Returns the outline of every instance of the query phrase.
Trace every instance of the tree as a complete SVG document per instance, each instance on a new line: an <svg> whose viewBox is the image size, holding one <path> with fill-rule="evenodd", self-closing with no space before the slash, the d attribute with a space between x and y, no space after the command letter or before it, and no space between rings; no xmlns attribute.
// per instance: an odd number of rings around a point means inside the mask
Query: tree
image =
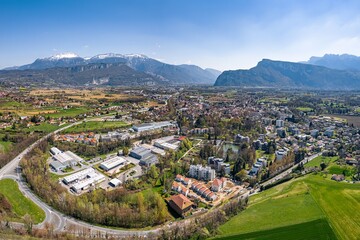
<svg viewBox="0 0 360 240"><path fill-rule="evenodd" d="M31 234L32 233L33 225L33 221L32 217L28 214L26 214L23 218L25 227L28 234Z"/></svg>
<svg viewBox="0 0 360 240"><path fill-rule="evenodd" d="M123 155L126 156L129 154L129 148L128 147L124 147L123 150Z"/></svg>
<svg viewBox="0 0 360 240"><path fill-rule="evenodd" d="M326 167L326 165L323 161L320 165L321 171L323 171Z"/></svg>
<svg viewBox="0 0 360 240"><path fill-rule="evenodd" d="M244 169L243 169L235 175L235 178L238 180L243 181L241 182L245 181L246 177L247 179L247 171Z"/></svg>

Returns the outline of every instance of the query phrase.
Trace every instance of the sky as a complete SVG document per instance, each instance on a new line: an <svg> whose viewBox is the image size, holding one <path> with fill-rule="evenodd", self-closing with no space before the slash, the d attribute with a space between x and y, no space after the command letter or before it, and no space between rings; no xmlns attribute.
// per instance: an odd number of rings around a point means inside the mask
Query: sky
<svg viewBox="0 0 360 240"><path fill-rule="evenodd" d="M194 64L204 68L213 68L221 70L253 68L262 58L297 62L306 60L313 56L321 56L327 53L340 54L344 53L360 55L360 1L340 0L188 0L0 0L0 68L31 63L37 58L42 58L65 52L73 52L83 57L93 56L102 53L140 53L167 63L176 64Z"/></svg>

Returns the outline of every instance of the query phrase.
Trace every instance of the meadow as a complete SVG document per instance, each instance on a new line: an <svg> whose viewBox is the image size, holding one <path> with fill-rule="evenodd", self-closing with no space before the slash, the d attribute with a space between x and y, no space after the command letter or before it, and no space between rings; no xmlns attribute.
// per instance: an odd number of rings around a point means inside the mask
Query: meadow
<svg viewBox="0 0 360 240"><path fill-rule="evenodd" d="M360 211L360 185L332 181L319 175L310 175L298 178L277 186L253 196L250 199L248 208L244 211L231 219L226 223L219 227L219 239L270 239L271 234L280 234L278 239L296 239L301 236L304 236L300 239L312 239L308 237L311 231L304 227L296 227L297 224L304 224L310 228L310 222L316 221L320 221L324 230L322 239L334 239L335 237L339 239L356 239L360 234ZM285 238L280 235L285 232ZM330 227L326 227L327 222Z"/></svg>
<svg viewBox="0 0 360 240"><path fill-rule="evenodd" d="M11 179L4 179L0 181L0 193L2 193L10 203L12 207L12 210L15 215L15 217L11 219L12 221L23 222L22 218L27 214L31 216L34 222L34 223L38 223L42 222L45 218L45 214L43 210L30 200L23 195L19 189L17 184L18 183Z"/></svg>
<svg viewBox="0 0 360 240"><path fill-rule="evenodd" d="M127 123L122 121L88 121L69 128L62 132L65 133L73 133L90 132L94 132L98 133L103 132L113 131L113 130L131 126Z"/></svg>

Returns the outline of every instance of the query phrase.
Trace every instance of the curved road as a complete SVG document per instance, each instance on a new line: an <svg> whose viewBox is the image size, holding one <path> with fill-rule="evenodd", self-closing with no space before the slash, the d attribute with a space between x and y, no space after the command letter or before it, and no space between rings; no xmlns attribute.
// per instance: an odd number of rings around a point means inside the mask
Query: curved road
<svg viewBox="0 0 360 240"><path fill-rule="evenodd" d="M42 208L46 215L45 221L35 226L39 227L43 227L46 223L50 223L55 231L61 231L75 227L77 229L72 232L79 236L85 232L94 236L103 236L101 237L112 236L116 237L135 236L149 237L153 234L158 233L161 229L170 228L170 224L163 225L150 230L121 230L102 227L93 225L62 214L45 203L29 189L26 182L22 179L21 175L17 170L20 160L28 153L36 147L39 143L52 135L78 124L82 123L84 121L80 121L61 128L43 137L32 144L11 161L0 170L0 179L9 178L16 180L18 182L19 188L22 193L36 204ZM298 164L296 164L291 168L283 172L269 180L260 185L267 185L284 177L290 173ZM300 162L304 163L310 161L322 153L318 153Z"/></svg>
<svg viewBox="0 0 360 240"><path fill-rule="evenodd" d="M77 235L83 234L85 232L94 236L116 236L120 237L131 236L141 236L146 237L158 232L162 228L167 226L167 224L152 230L120 230L102 227L89 224L65 215L54 209L45 203L30 190L26 182L22 179L21 175L17 169L22 158L28 153L36 147L39 143L52 135L78 124L82 123L84 121L80 121L66 126L46 135L32 144L1 169L0 170L0 179L9 178L18 182L19 188L22 193L40 207L42 208L46 215L45 221L35 226L41 228L47 223L50 223L55 231L61 231L75 227L74 233Z"/></svg>

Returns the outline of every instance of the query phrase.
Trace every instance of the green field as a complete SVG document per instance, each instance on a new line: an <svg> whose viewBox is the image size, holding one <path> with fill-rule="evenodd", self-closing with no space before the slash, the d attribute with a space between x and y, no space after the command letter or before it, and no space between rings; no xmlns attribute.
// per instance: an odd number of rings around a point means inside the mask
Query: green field
<svg viewBox="0 0 360 240"><path fill-rule="evenodd" d="M31 132L36 131L40 132L49 133L54 131L62 127L65 127L66 125L59 126L57 125L46 123L42 123L42 124L35 126L30 127L27 129L25 129L25 132Z"/></svg>
<svg viewBox="0 0 360 240"><path fill-rule="evenodd" d="M88 108L82 107L78 107L80 108L61 109L58 109L57 112L47 114L43 115L46 117L48 116L53 118L68 117L74 117L78 115L86 113L90 111Z"/></svg>
<svg viewBox="0 0 360 240"><path fill-rule="evenodd" d="M0 140L0 153L6 153L10 150L12 143L10 142L5 142Z"/></svg>
<svg viewBox="0 0 360 240"><path fill-rule="evenodd" d="M325 222L328 222L331 228L324 227L328 235L321 239L333 239L327 236L333 236L332 228L338 239L356 239L360 234L360 211L360 184L339 183L325 178L319 175L309 175L285 183L260 193L251 197L248 208L241 213L231 219L219 228L220 238L229 239L236 239L231 236L237 235L248 234L246 239L270 239L272 238L261 238L261 234L277 234L280 227L285 227L283 230L288 232L288 239L295 239L302 234L305 236L301 239L313 239L307 237L307 232L306 228L302 231L297 227L292 230L292 226L321 219ZM264 233L259 233L261 231L268 231ZM253 238L251 234L255 234ZM256 238L259 234L260 238Z"/></svg>
<svg viewBox="0 0 360 240"><path fill-rule="evenodd" d="M319 156L313 159L313 160L309 162L304 165L306 167L316 167L314 166L320 167L320 165L323 161L327 166L330 163L332 163L339 159L338 158L337 156L333 157L329 157Z"/></svg>
<svg viewBox="0 0 360 240"><path fill-rule="evenodd" d="M276 228L269 230L255 232L237 235L230 236L216 239L231 240L245 239L262 240L274 239L279 240L287 240L289 239L294 240L315 239L320 240L324 240L337 239L331 228L326 220L322 219L317 220L288 226L284 227Z"/></svg>
<svg viewBox="0 0 360 240"><path fill-rule="evenodd" d="M297 107L296 109L303 112L309 112L313 111L313 109L309 107Z"/></svg>
<svg viewBox="0 0 360 240"><path fill-rule="evenodd" d="M17 221L22 222L22 217L28 214L31 216L35 223L41 223L45 218L45 214L43 210L34 203L24 196L19 189L17 184L14 180L10 179L4 179L0 181L0 193L2 193L10 203L12 206L12 210L16 216L15 219L10 219L13 221Z"/></svg>
<svg viewBox="0 0 360 240"><path fill-rule="evenodd" d="M88 121L72 127L65 130L64 133L72 133L91 132L106 132L114 130L119 128L128 127L129 125L130 124L120 121L106 121L108 122L101 121L103 122L97 121Z"/></svg>

